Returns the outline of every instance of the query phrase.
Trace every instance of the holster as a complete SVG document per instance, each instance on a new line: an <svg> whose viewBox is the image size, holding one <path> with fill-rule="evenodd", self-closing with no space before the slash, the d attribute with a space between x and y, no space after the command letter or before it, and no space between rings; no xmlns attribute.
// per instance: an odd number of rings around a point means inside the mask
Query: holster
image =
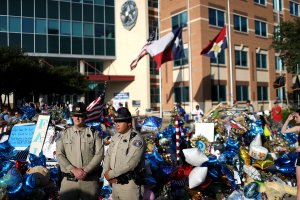
<svg viewBox="0 0 300 200"><path fill-rule="evenodd" d="M76 181L78 181L73 174L69 173L66 173L62 172L62 177L66 177L68 181L78 182Z"/></svg>

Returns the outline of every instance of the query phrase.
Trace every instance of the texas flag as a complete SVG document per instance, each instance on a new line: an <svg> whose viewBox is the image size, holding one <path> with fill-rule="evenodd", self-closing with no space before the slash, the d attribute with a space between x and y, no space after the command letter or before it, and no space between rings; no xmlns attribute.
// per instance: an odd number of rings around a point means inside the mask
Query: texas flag
<svg viewBox="0 0 300 200"><path fill-rule="evenodd" d="M226 30L226 26L224 26L216 37L211 41L210 42L206 48L205 48L201 51L201 55L204 55L213 58L217 58L219 53L224 49L227 48L227 43Z"/></svg>
<svg viewBox="0 0 300 200"><path fill-rule="evenodd" d="M162 64L168 61L181 59L185 57L182 39L182 29L183 28L179 27L161 38L159 40L153 41L150 45L146 47L146 50L154 60L156 62L157 66L157 70L160 68L161 64Z"/></svg>

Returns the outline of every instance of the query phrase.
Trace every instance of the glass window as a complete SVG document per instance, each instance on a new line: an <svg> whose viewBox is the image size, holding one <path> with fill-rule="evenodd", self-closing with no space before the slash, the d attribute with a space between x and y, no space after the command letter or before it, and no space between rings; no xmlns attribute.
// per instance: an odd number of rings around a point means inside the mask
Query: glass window
<svg viewBox="0 0 300 200"><path fill-rule="evenodd" d="M72 54L82 54L82 38L78 37L72 37Z"/></svg>
<svg viewBox="0 0 300 200"><path fill-rule="evenodd" d="M266 54L256 53L256 66L257 68L266 69L267 67L267 56Z"/></svg>
<svg viewBox="0 0 300 200"><path fill-rule="evenodd" d="M181 13L180 13L174 16L172 16L172 28L173 30L179 27L187 27L187 13L186 11Z"/></svg>
<svg viewBox="0 0 300 200"><path fill-rule="evenodd" d="M22 32L29 33L34 33L34 19L32 18L23 18L22 21Z"/></svg>
<svg viewBox="0 0 300 200"><path fill-rule="evenodd" d="M0 16L0 31L7 31L7 17L5 16Z"/></svg>
<svg viewBox="0 0 300 200"><path fill-rule="evenodd" d="M148 7L154 8L158 8L158 0L149 0L148 3Z"/></svg>
<svg viewBox="0 0 300 200"><path fill-rule="evenodd" d="M34 35L32 34L23 34L22 37L22 48L27 52L34 52Z"/></svg>
<svg viewBox="0 0 300 200"><path fill-rule="evenodd" d="M49 35L48 38L48 53L59 53L59 43L58 36Z"/></svg>
<svg viewBox="0 0 300 200"><path fill-rule="evenodd" d="M114 6L114 0L105 0L105 5Z"/></svg>
<svg viewBox="0 0 300 200"><path fill-rule="evenodd" d="M183 66L188 64L188 48L185 48L184 51L185 57L181 59L177 60L174 60L174 67L178 67Z"/></svg>
<svg viewBox="0 0 300 200"><path fill-rule="evenodd" d="M235 50L235 65L238 66L247 67L248 65L248 52L246 51Z"/></svg>
<svg viewBox="0 0 300 200"><path fill-rule="evenodd" d="M160 101L160 97L159 88L156 87L158 86L151 86L150 89L150 95L151 103L159 103Z"/></svg>
<svg viewBox="0 0 300 200"><path fill-rule="evenodd" d="M220 53L218 55L218 59L212 58L210 58L211 65L212 64L225 64L225 49L222 49Z"/></svg>
<svg viewBox="0 0 300 200"><path fill-rule="evenodd" d="M60 2L60 18L66 20L70 20L70 7L71 9L70 3L66 2Z"/></svg>
<svg viewBox="0 0 300 200"><path fill-rule="evenodd" d="M104 21L104 7L102 6L96 6L94 7L95 9L95 14L94 12L95 16L94 16L95 18L95 22L98 22L103 23Z"/></svg>
<svg viewBox="0 0 300 200"><path fill-rule="evenodd" d="M83 21L93 22L93 6L91 5L83 5Z"/></svg>
<svg viewBox="0 0 300 200"><path fill-rule="evenodd" d="M82 4L74 3L72 3L72 20L82 21Z"/></svg>
<svg viewBox="0 0 300 200"><path fill-rule="evenodd" d="M84 36L91 36L92 37L94 32L93 28L93 24L91 23L84 23L83 26L83 32Z"/></svg>
<svg viewBox="0 0 300 200"><path fill-rule="evenodd" d="M19 17L10 17L9 20L9 31L12 32L21 32L21 18Z"/></svg>
<svg viewBox="0 0 300 200"><path fill-rule="evenodd" d="M97 5L104 5L104 0L94 0L94 3Z"/></svg>
<svg viewBox="0 0 300 200"><path fill-rule="evenodd" d="M35 24L36 28L36 33L42 34L46 34L47 32L46 20L44 19L36 19L36 26Z"/></svg>
<svg viewBox="0 0 300 200"><path fill-rule="evenodd" d="M258 86L257 89L258 97L258 101L264 101L268 100L268 88L265 86Z"/></svg>
<svg viewBox="0 0 300 200"><path fill-rule="evenodd" d="M7 0L0 0L0 6L1 4L0 9L0 15L7 15Z"/></svg>
<svg viewBox="0 0 300 200"><path fill-rule="evenodd" d="M105 22L108 23L112 24L116 23L113 21L115 21L114 16L114 7L105 7Z"/></svg>
<svg viewBox="0 0 300 200"><path fill-rule="evenodd" d="M185 86L183 87L175 87L174 90L174 96L175 102L189 102L189 87Z"/></svg>
<svg viewBox="0 0 300 200"><path fill-rule="evenodd" d="M34 0L22 0L22 16L30 17L34 17Z"/></svg>
<svg viewBox="0 0 300 200"><path fill-rule="evenodd" d="M36 0L35 3L35 17L44 18L46 18L46 0Z"/></svg>
<svg viewBox="0 0 300 200"><path fill-rule="evenodd" d="M93 0L83 0L83 3L86 3L93 4Z"/></svg>
<svg viewBox="0 0 300 200"><path fill-rule="evenodd" d="M46 49L47 45L46 36L44 35L36 35L35 38L35 52L38 53L47 53L47 47Z"/></svg>
<svg viewBox="0 0 300 200"><path fill-rule="evenodd" d="M72 25L72 35L75 36L82 36L82 23L80 22L73 22Z"/></svg>
<svg viewBox="0 0 300 200"><path fill-rule="evenodd" d="M91 38L84 38L84 54L88 55L92 55L94 54L93 39Z"/></svg>
<svg viewBox="0 0 300 200"><path fill-rule="evenodd" d="M247 18L242 16L236 15L234 15L234 30L242 32L248 32L247 27L248 29L248 25Z"/></svg>
<svg viewBox="0 0 300 200"><path fill-rule="evenodd" d="M8 46L7 39L8 39L7 34L8 33L1 33L0 31L0 46L4 47L2 46Z"/></svg>
<svg viewBox="0 0 300 200"><path fill-rule="evenodd" d="M291 1L290 2L290 14L294 16L299 16L299 4L295 2Z"/></svg>
<svg viewBox="0 0 300 200"><path fill-rule="evenodd" d="M209 24L214 26L223 27L225 23L225 15L224 11L219 10L211 8L209 8Z"/></svg>
<svg viewBox="0 0 300 200"><path fill-rule="evenodd" d="M114 26L112 25L106 25L106 38L113 39L111 38L115 38Z"/></svg>
<svg viewBox="0 0 300 200"><path fill-rule="evenodd" d="M104 52L104 39L97 39L96 37L95 42L95 55L105 55Z"/></svg>
<svg viewBox="0 0 300 200"><path fill-rule="evenodd" d="M106 39L106 55L114 56L115 54L115 40L111 39Z"/></svg>
<svg viewBox="0 0 300 200"><path fill-rule="evenodd" d="M57 1L49 0L48 1L48 18L57 19L58 19L58 3Z"/></svg>
<svg viewBox="0 0 300 200"><path fill-rule="evenodd" d="M276 71L279 71L284 70L284 66L282 60L279 56L275 56L275 67Z"/></svg>
<svg viewBox="0 0 300 200"><path fill-rule="evenodd" d="M104 33L104 25L102 24L95 24L95 37L104 38L105 34Z"/></svg>
<svg viewBox="0 0 300 200"><path fill-rule="evenodd" d="M9 2L9 15L21 16L21 1L19 0L11 0L7 1Z"/></svg>
<svg viewBox="0 0 300 200"><path fill-rule="evenodd" d="M48 20L48 34L59 34L59 27L58 20Z"/></svg>
<svg viewBox="0 0 300 200"><path fill-rule="evenodd" d="M266 0L254 0L255 3L262 5L266 5Z"/></svg>
<svg viewBox="0 0 300 200"><path fill-rule="evenodd" d="M159 70L156 69L157 65L156 63L152 57L148 57L150 58L150 74L153 75L158 75L159 74Z"/></svg>
<svg viewBox="0 0 300 200"><path fill-rule="evenodd" d="M276 89L276 99L282 100L280 99L286 100L286 96L285 87L281 87L281 88Z"/></svg>
<svg viewBox="0 0 300 200"><path fill-rule="evenodd" d="M70 21L61 21L60 24L60 33L63 35L71 35L71 25Z"/></svg>
<svg viewBox="0 0 300 200"><path fill-rule="evenodd" d="M212 101L217 102L226 101L226 86L224 85L212 85L212 92L211 90L212 97Z"/></svg>
<svg viewBox="0 0 300 200"><path fill-rule="evenodd" d="M279 11L277 10L282 11L282 0L274 0L276 1L273 0L273 10L277 11ZM278 4L279 2L279 6Z"/></svg>
<svg viewBox="0 0 300 200"><path fill-rule="evenodd" d="M267 27L266 23L261 21L255 20L255 34L259 36L267 37Z"/></svg>
<svg viewBox="0 0 300 200"><path fill-rule="evenodd" d="M10 33L9 36L9 46L12 47L21 48L21 34L17 33Z"/></svg>
<svg viewBox="0 0 300 200"><path fill-rule="evenodd" d="M71 37L63 36L61 36L60 39L60 53L65 54L70 54L71 52Z"/></svg>
<svg viewBox="0 0 300 200"><path fill-rule="evenodd" d="M236 88L236 97L237 101L247 101L249 99L248 96L248 86L242 85L237 85Z"/></svg>

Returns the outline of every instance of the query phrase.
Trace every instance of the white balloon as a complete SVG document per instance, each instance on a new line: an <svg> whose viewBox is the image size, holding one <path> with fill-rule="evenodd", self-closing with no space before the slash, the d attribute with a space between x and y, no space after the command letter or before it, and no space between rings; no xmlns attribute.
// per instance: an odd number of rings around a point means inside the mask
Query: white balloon
<svg viewBox="0 0 300 200"><path fill-rule="evenodd" d="M193 166L198 167L199 167L205 162L209 160L205 154L198 150L198 148L189 148L187 149L183 149L183 151L185 158L186 162Z"/></svg>
<svg viewBox="0 0 300 200"><path fill-rule="evenodd" d="M268 149L262 146L253 145L251 146L250 144L250 149L249 153L251 157L257 160L265 160L268 154Z"/></svg>
<svg viewBox="0 0 300 200"><path fill-rule="evenodd" d="M205 181L207 174L208 168L206 167L196 167L190 172L189 177L189 187L190 189L194 188L198 186Z"/></svg>
<svg viewBox="0 0 300 200"><path fill-rule="evenodd" d="M261 135L259 134L257 134L253 141L250 143L250 147L253 145L259 146L263 146L262 145Z"/></svg>

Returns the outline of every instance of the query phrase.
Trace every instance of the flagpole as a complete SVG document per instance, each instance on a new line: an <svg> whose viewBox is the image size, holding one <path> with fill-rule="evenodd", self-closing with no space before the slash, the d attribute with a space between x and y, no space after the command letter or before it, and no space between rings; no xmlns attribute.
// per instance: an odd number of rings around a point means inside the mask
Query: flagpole
<svg viewBox="0 0 300 200"><path fill-rule="evenodd" d="M162 71L161 67L159 70L159 90L160 106L160 118L164 117L163 116L162 101L162 74L161 69ZM156 41L159 37L160 33L160 1L158 1L158 34L156 36Z"/></svg>
<svg viewBox="0 0 300 200"><path fill-rule="evenodd" d="M189 57L188 56L189 64L189 71L190 87L190 112L192 112L193 106L193 87L192 82L193 84L192 77L192 64L191 51L192 53L191 48L192 48L191 45L191 39L190 34L191 36L191 30L190 25L191 27L190 14L190 0L188 0L188 38L189 46L188 50L189 54L188 53Z"/></svg>
<svg viewBox="0 0 300 200"><path fill-rule="evenodd" d="M277 18L278 28L280 32L280 10L279 5L280 7L279 0L276 1L277 11ZM280 98L282 105L283 103L283 87L281 87L280 90ZM280 76L282 76L282 69L283 71L282 67L282 63L280 66Z"/></svg>
<svg viewBox="0 0 300 200"><path fill-rule="evenodd" d="M230 75L230 105L233 106L233 76L232 72L233 70L232 61L232 57L231 40L231 30L230 13L230 0L228 0L228 28L227 27L228 35L228 39L229 53L229 57L230 73L229 71Z"/></svg>

